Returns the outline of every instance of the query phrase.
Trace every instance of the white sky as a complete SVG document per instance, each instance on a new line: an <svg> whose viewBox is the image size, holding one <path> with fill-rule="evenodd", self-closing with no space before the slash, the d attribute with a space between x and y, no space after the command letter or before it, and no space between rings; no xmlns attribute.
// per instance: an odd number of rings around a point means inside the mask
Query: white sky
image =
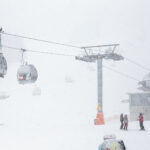
<svg viewBox="0 0 150 150"><path fill-rule="evenodd" d="M150 8L150 0L78 0L0 0L0 7L1 5L0 14L0 26L3 27L3 30L9 33L14 33L29 36L36 37L62 43L71 44L79 46L99 44L121 43L119 51L123 55L139 63L144 65L145 67L150 68L149 54L150 44L149 46L150 40L150 27L149 29L150 23L149 18ZM120 100L127 98L126 92L127 93L136 88L137 84L136 82L112 72L104 69L104 97L109 104L109 101L107 100L112 98L118 101L118 107L120 104ZM140 80L143 76L147 72L126 61L120 62L121 63L116 62L108 61L110 62L105 61L104 64L113 68L120 71L130 75ZM13 44L11 37L8 42L6 38L4 41L4 45L22 45L25 47L39 49L46 46L43 44L39 46L35 45L29 41L20 41ZM112 103L112 108L114 105L114 111L117 111L116 104Z"/></svg>

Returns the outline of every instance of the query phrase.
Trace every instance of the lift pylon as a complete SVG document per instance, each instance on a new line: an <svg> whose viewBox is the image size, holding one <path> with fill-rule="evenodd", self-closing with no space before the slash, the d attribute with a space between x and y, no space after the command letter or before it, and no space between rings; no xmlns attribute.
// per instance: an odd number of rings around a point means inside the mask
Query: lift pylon
<svg viewBox="0 0 150 150"><path fill-rule="evenodd" d="M116 48L120 45L118 44L110 44L108 45L102 45L92 46L82 47L83 50L84 48L85 54L86 55L80 56L79 56L74 57L78 60L88 62L97 62L97 102L98 100L97 108L97 112L96 119L94 119L94 124L97 125L104 125L104 121L103 106L103 69L102 65L103 59L107 59L117 61L123 60L124 59L123 56L119 55L120 54L115 53ZM106 50L106 48L109 48L109 51ZM104 52L103 50L104 48Z"/></svg>

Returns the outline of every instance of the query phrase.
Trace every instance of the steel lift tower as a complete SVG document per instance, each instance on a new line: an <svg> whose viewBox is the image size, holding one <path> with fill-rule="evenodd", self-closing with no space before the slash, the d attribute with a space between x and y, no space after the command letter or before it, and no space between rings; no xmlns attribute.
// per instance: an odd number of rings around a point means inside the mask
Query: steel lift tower
<svg viewBox="0 0 150 150"><path fill-rule="evenodd" d="M84 48L85 54L82 56L78 56L74 57L78 60L79 60L87 62L97 62L97 95L98 102L97 109L97 114L96 119L94 119L95 126L96 125L103 125L104 123L103 105L103 72L102 65L103 59L113 60L115 61L119 61L124 59L124 57L116 53L115 52L116 48L120 45L118 44L111 44L107 45L102 45L92 46L82 47L83 50Z"/></svg>

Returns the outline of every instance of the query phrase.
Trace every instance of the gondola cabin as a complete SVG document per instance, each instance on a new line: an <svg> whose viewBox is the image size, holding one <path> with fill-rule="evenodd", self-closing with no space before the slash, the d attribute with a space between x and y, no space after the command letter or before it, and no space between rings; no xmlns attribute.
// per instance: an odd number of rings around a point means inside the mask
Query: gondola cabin
<svg viewBox="0 0 150 150"><path fill-rule="evenodd" d="M18 68L17 76L17 79L20 84L22 84L35 83L38 77L38 73L35 67L31 64L28 65L28 64L25 65L20 66L19 70Z"/></svg>
<svg viewBox="0 0 150 150"><path fill-rule="evenodd" d="M4 74L5 76L7 72L7 62L5 58L1 52L0 55L0 77L4 78Z"/></svg>

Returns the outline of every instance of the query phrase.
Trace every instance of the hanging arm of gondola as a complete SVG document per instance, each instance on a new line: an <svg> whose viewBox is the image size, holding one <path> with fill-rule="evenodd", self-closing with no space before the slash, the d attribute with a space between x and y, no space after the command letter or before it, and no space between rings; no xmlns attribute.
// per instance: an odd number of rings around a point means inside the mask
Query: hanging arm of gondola
<svg viewBox="0 0 150 150"><path fill-rule="evenodd" d="M23 66L25 64L24 57L24 52L26 52L28 50L21 48L22 53L22 57L21 62Z"/></svg>

